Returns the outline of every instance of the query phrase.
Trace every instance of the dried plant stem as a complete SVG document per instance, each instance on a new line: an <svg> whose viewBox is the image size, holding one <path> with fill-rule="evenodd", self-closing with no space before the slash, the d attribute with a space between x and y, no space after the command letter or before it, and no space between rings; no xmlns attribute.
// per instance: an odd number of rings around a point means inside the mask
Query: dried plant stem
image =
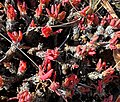
<svg viewBox="0 0 120 102"><path fill-rule="evenodd" d="M94 12L97 8L98 3L99 4L101 0L89 0L89 5L93 10Z"/></svg>
<svg viewBox="0 0 120 102"><path fill-rule="evenodd" d="M108 0L102 0L101 4L110 14L113 18L118 18L118 17L113 9L110 4Z"/></svg>
<svg viewBox="0 0 120 102"><path fill-rule="evenodd" d="M101 1L102 0L96 0L96 1L93 6L95 8L93 10L95 11L96 10L98 5Z"/></svg>
<svg viewBox="0 0 120 102"><path fill-rule="evenodd" d="M60 50L62 47L66 42L70 36L71 32L72 27L71 29L70 27L69 33L66 38L59 47Z"/></svg>
<svg viewBox="0 0 120 102"><path fill-rule="evenodd" d="M70 4L73 8L78 14L79 15L81 14L77 12L79 12L74 6L71 1L72 0L69 0Z"/></svg>
<svg viewBox="0 0 120 102"><path fill-rule="evenodd" d="M79 11L74 7L74 6L70 0L69 1L70 3L73 8L74 9L75 9L75 10L79 16L81 16L83 15L80 15ZM96 3L95 7L98 7L97 6L100 2L102 0L100 0ZM94 13L98 12L96 13L102 17L100 18L104 18L99 14L98 10ZM102 5L101 7L98 9L101 9ZM89 2L87 1L86 1L87 3ZM95 10L96 8L93 9ZM85 16L84 18L86 18ZM90 7L91 7L91 6L90 5Z"/></svg>
<svg viewBox="0 0 120 102"><path fill-rule="evenodd" d="M120 62L119 60L113 68L114 69L117 67Z"/></svg>
<svg viewBox="0 0 120 102"><path fill-rule="evenodd" d="M82 16L72 3L71 0L69 0L70 4L76 12L80 17L81 18L82 17L87 18L84 16Z"/></svg>
<svg viewBox="0 0 120 102"><path fill-rule="evenodd" d="M95 12L102 18L103 18L100 14L99 12Z"/></svg>
<svg viewBox="0 0 120 102"><path fill-rule="evenodd" d="M80 19L79 19L69 22L58 25L49 26L52 28L63 27L65 27L72 26L76 23L80 21ZM43 28L41 27L40 26L36 28L36 30L39 29Z"/></svg>
<svg viewBox="0 0 120 102"><path fill-rule="evenodd" d="M78 83L78 85L89 88L94 88L90 86L82 83Z"/></svg>
<svg viewBox="0 0 120 102"><path fill-rule="evenodd" d="M94 12L96 13L103 7L101 6Z"/></svg>
<svg viewBox="0 0 120 102"><path fill-rule="evenodd" d="M16 48L25 56L34 64L37 70L39 69L39 67L29 56L25 53L17 46L11 41L1 33L0 34L3 38L4 38L10 43L16 47L14 48Z"/></svg>
<svg viewBox="0 0 120 102"><path fill-rule="evenodd" d="M115 45L117 46L117 49L113 50L113 54L114 60L116 63L116 65L112 68L117 68L115 67L119 68L120 66L120 58L119 54L120 56L119 48L119 44Z"/></svg>
<svg viewBox="0 0 120 102"><path fill-rule="evenodd" d="M86 3L89 4L88 0L85 0Z"/></svg>
<svg viewBox="0 0 120 102"><path fill-rule="evenodd" d="M80 21L80 19L79 19L66 23L64 23L59 25L49 26L53 28L58 27L68 27L68 25L73 26L73 24L74 24Z"/></svg>

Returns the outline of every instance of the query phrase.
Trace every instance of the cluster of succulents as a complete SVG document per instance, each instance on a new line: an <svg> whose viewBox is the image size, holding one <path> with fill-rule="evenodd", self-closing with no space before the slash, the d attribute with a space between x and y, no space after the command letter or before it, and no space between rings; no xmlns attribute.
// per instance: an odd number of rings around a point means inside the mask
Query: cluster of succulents
<svg viewBox="0 0 120 102"><path fill-rule="evenodd" d="M7 102L5 101L12 102L14 101L19 102L74 102L72 101L81 102L120 102L120 21L118 13L119 12L114 4L114 0L48 0L1 0L0 3L0 69L0 101Z"/></svg>

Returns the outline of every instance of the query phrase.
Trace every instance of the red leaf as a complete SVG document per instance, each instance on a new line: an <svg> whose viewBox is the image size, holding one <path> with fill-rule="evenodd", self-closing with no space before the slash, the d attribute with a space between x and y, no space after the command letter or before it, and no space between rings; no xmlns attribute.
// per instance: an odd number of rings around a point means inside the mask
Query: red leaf
<svg viewBox="0 0 120 102"><path fill-rule="evenodd" d="M53 73L53 69L50 70L46 73L45 74L40 76L41 81L42 80L45 80L51 77L52 73Z"/></svg>
<svg viewBox="0 0 120 102"><path fill-rule="evenodd" d="M18 67L18 72L17 72L19 75L24 73L25 72L27 68L25 67L27 67L26 62L22 61L20 61L19 68Z"/></svg>
<svg viewBox="0 0 120 102"><path fill-rule="evenodd" d="M114 27L117 20L116 18L115 18L111 20L110 24L113 28Z"/></svg>
<svg viewBox="0 0 120 102"><path fill-rule="evenodd" d="M17 96L18 102L31 102L32 98L32 96L28 90L24 90L24 91L18 93Z"/></svg>
<svg viewBox="0 0 120 102"><path fill-rule="evenodd" d="M110 44L115 44L117 40L117 36L115 36L111 39L110 40Z"/></svg>
<svg viewBox="0 0 120 102"><path fill-rule="evenodd" d="M50 17L51 15L50 11L47 7L46 9L47 13Z"/></svg>
<svg viewBox="0 0 120 102"><path fill-rule="evenodd" d="M18 9L19 10L21 15L27 14L26 13L26 5L24 1L22 5L19 1L18 1L17 5Z"/></svg>
<svg viewBox="0 0 120 102"><path fill-rule="evenodd" d="M55 90L58 89L60 86L59 82L55 82L53 81L50 86L49 88L53 91L57 91Z"/></svg>
<svg viewBox="0 0 120 102"><path fill-rule="evenodd" d="M42 4L39 4L37 9L35 11L35 16L38 17L42 14Z"/></svg>
<svg viewBox="0 0 120 102"><path fill-rule="evenodd" d="M96 66L96 70L98 71L101 71L102 69L102 60L100 58Z"/></svg>
<svg viewBox="0 0 120 102"><path fill-rule="evenodd" d="M60 29L52 33L53 34L55 35L62 32L63 29Z"/></svg>
<svg viewBox="0 0 120 102"><path fill-rule="evenodd" d="M7 8L7 18L11 20L14 20L16 16L15 10L12 5L9 4Z"/></svg>
<svg viewBox="0 0 120 102"><path fill-rule="evenodd" d="M29 26L32 27L36 27L36 23L35 25L34 20L32 20Z"/></svg>
<svg viewBox="0 0 120 102"><path fill-rule="evenodd" d="M98 80L97 92L98 91L100 93L102 93L103 90L102 85L102 80Z"/></svg>
<svg viewBox="0 0 120 102"><path fill-rule="evenodd" d="M19 42L22 40L23 36L21 31L19 31L19 35L17 41L18 39L18 43Z"/></svg>
<svg viewBox="0 0 120 102"><path fill-rule="evenodd" d="M12 34L14 33L7 32L7 33L11 40L16 42L16 39L14 35Z"/></svg>
<svg viewBox="0 0 120 102"><path fill-rule="evenodd" d="M3 80L2 76L0 76L0 89L2 87L4 83Z"/></svg>
<svg viewBox="0 0 120 102"><path fill-rule="evenodd" d="M72 67L74 69L79 68L79 65L77 64L73 64Z"/></svg>
<svg viewBox="0 0 120 102"><path fill-rule="evenodd" d="M47 6L50 1L51 0L40 0L40 3L43 4L47 4Z"/></svg>
<svg viewBox="0 0 120 102"><path fill-rule="evenodd" d="M86 11L91 7L88 6L86 7L82 10L81 9L80 13L82 16L86 16Z"/></svg>
<svg viewBox="0 0 120 102"><path fill-rule="evenodd" d="M58 20L62 21L65 17L66 16L66 12L64 11L62 11L62 12L58 14Z"/></svg>
<svg viewBox="0 0 120 102"><path fill-rule="evenodd" d="M51 13L54 14L54 6L52 4L51 9Z"/></svg>
<svg viewBox="0 0 120 102"><path fill-rule="evenodd" d="M93 21L95 25L98 25L99 23L99 19L97 15L95 15L94 21Z"/></svg>
<svg viewBox="0 0 120 102"><path fill-rule="evenodd" d="M74 85L75 85L79 82L79 78L78 80L77 75L73 74L71 75L65 79L65 83L64 81L63 86L69 88L69 89L73 89Z"/></svg>
<svg viewBox="0 0 120 102"><path fill-rule="evenodd" d="M58 10L56 3L55 6L55 18L59 17L58 16L59 11Z"/></svg>
<svg viewBox="0 0 120 102"><path fill-rule="evenodd" d="M96 54L96 52L94 51L90 51L89 50L88 55L92 56Z"/></svg>
<svg viewBox="0 0 120 102"><path fill-rule="evenodd" d="M51 35L52 31L53 32L51 27L47 26L43 27L42 26L41 31L43 36L47 38Z"/></svg>
<svg viewBox="0 0 120 102"><path fill-rule="evenodd" d="M96 40L100 37L96 35L97 36L94 36L90 42L90 44L94 44L96 42L94 41L98 41Z"/></svg>
<svg viewBox="0 0 120 102"><path fill-rule="evenodd" d="M102 72L102 74L103 76L112 75L114 72L115 71L112 67L111 65L109 68Z"/></svg>
<svg viewBox="0 0 120 102"><path fill-rule="evenodd" d="M47 71L51 70L51 62L49 62L47 66Z"/></svg>

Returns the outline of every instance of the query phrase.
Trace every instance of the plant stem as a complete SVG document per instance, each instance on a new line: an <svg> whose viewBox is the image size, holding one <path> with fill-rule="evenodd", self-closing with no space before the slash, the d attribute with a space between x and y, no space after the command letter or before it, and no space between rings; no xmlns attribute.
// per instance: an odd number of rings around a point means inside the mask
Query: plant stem
<svg viewBox="0 0 120 102"><path fill-rule="evenodd" d="M14 45L15 47L16 48L25 56L34 64L37 70L39 69L39 67L29 56L25 53L17 46L11 41L1 33L0 34L3 38L4 38L10 43Z"/></svg>

